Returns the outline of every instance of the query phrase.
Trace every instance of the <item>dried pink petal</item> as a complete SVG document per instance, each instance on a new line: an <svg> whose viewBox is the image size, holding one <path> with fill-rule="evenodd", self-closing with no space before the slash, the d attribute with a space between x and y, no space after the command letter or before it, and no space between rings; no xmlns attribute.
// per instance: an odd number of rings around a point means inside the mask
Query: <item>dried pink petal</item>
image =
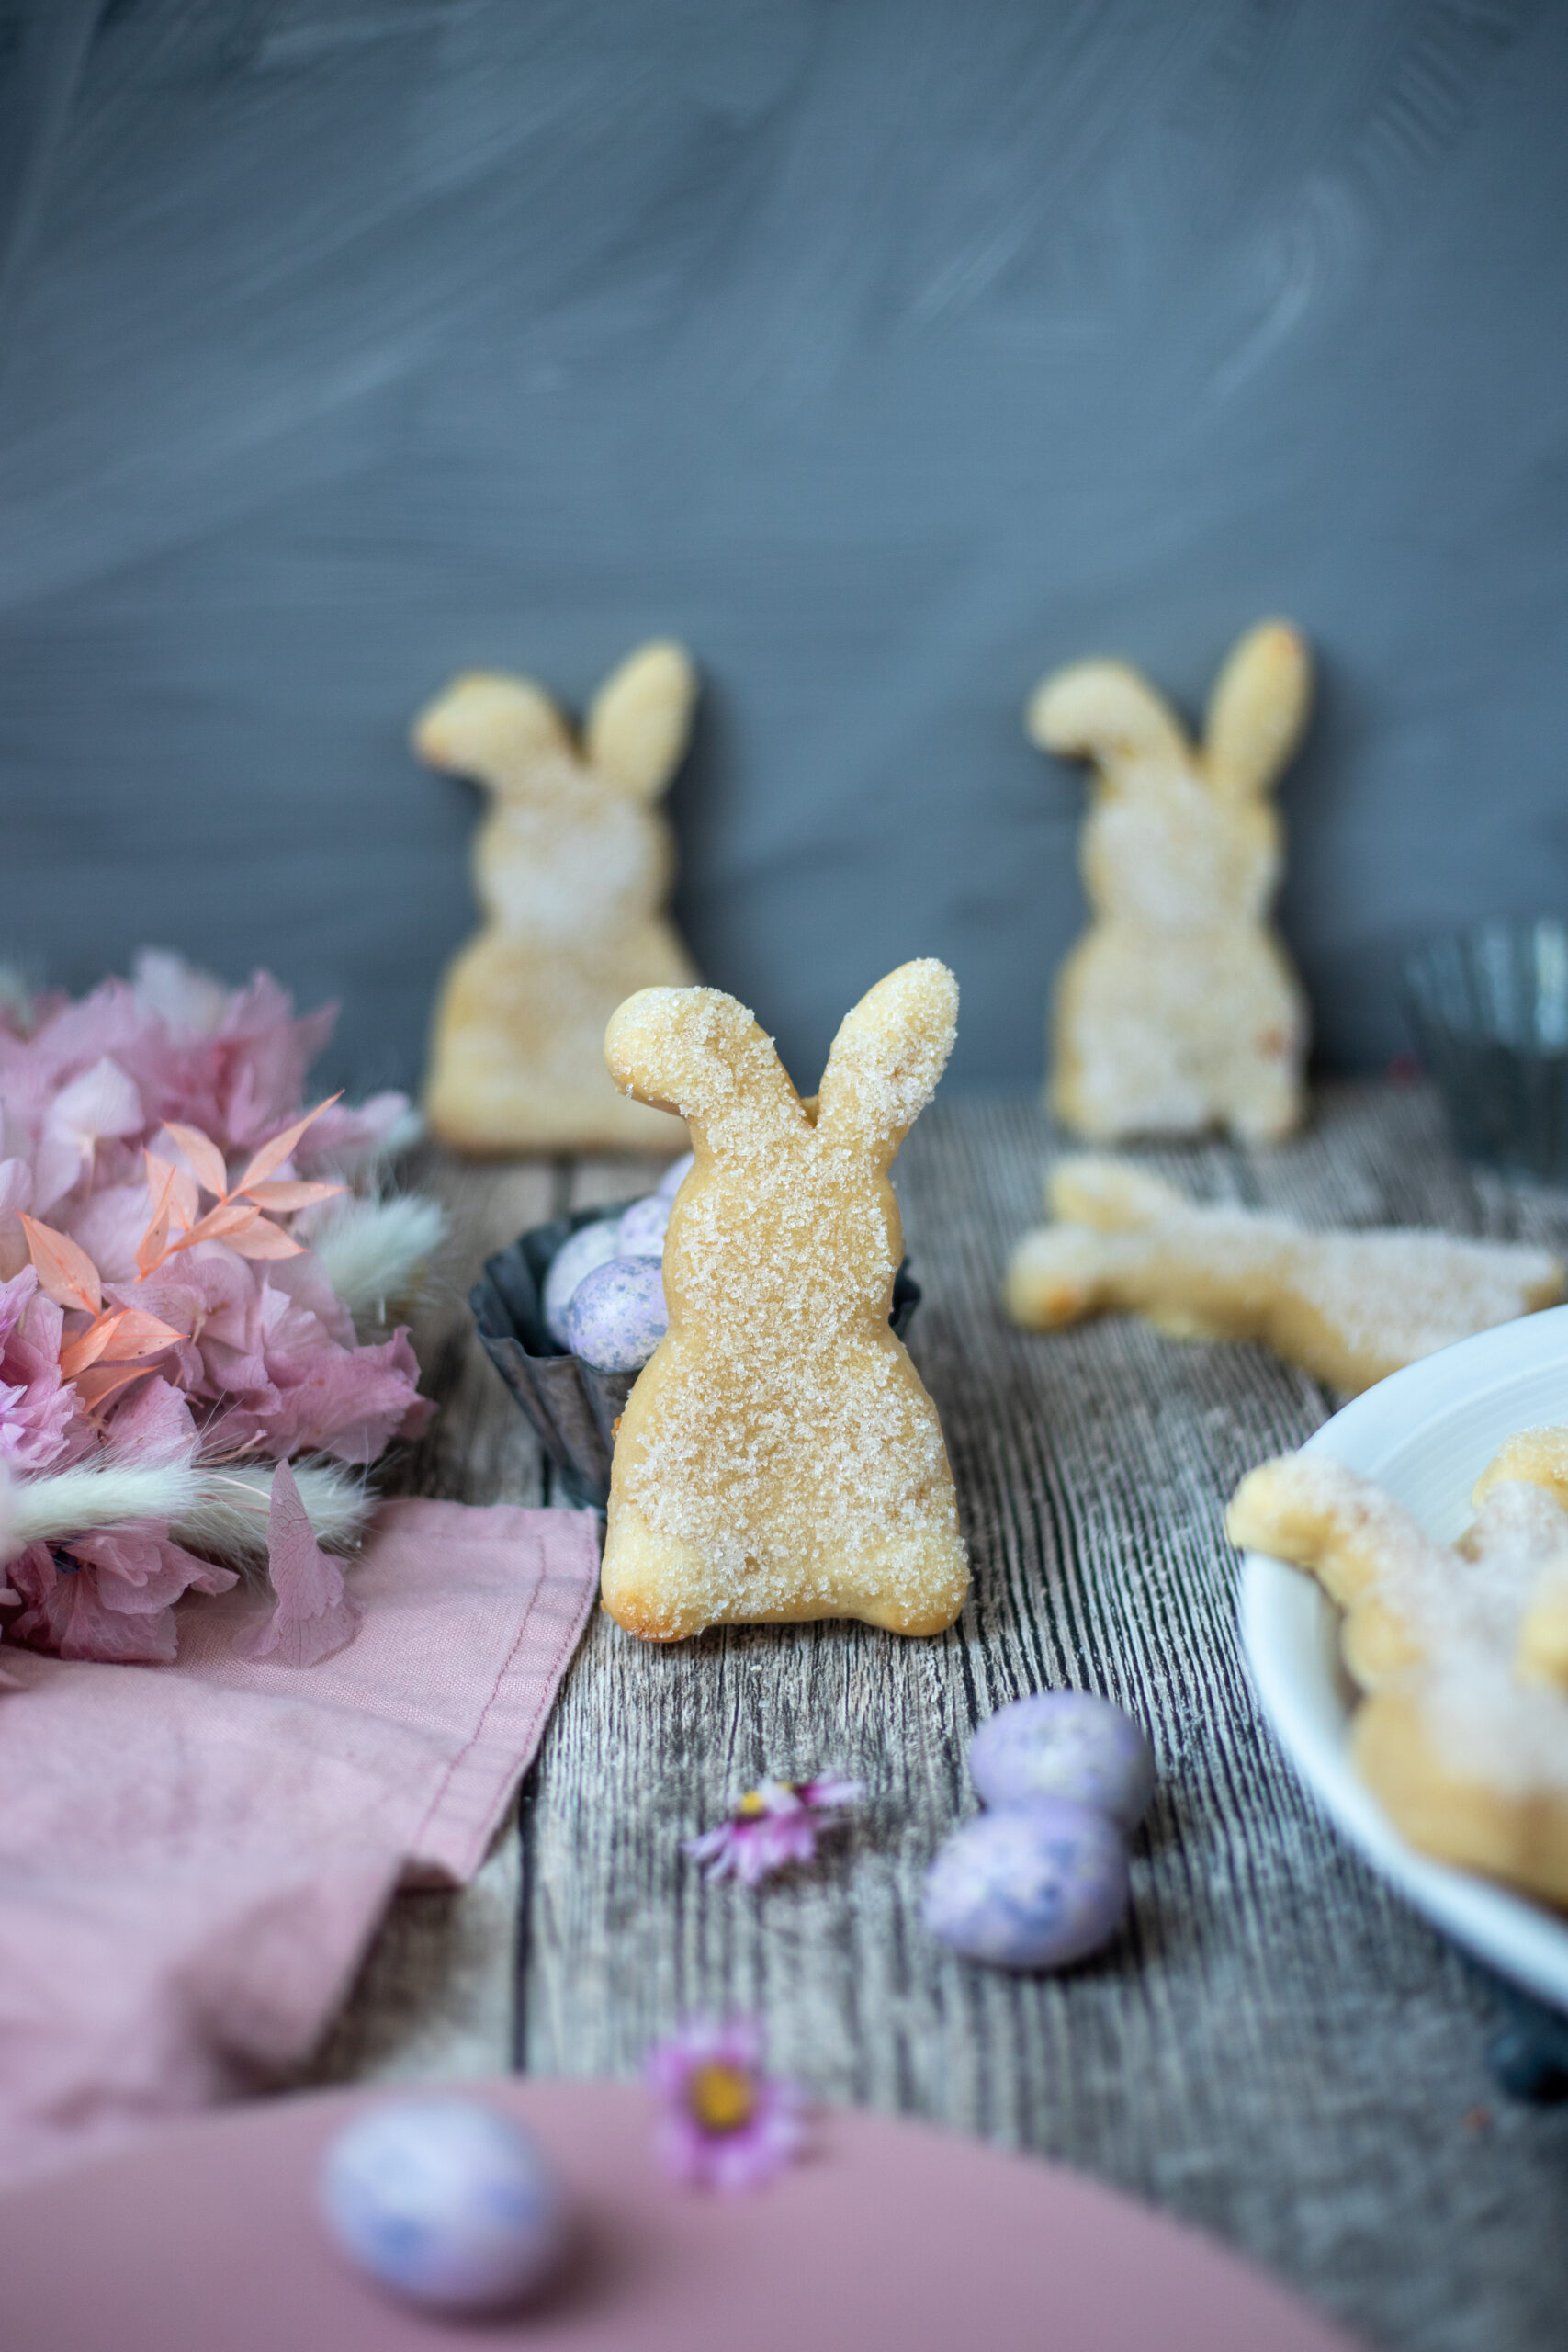
<svg viewBox="0 0 1568 2352"><path fill-rule="evenodd" d="M320 1549L293 1474L284 1461L274 1471L268 1524L269 1570L277 1602L265 1624L236 1643L241 1655L254 1658L276 1657L281 1665L308 1667L346 1645L357 1628L360 1612L346 1592L342 1566Z"/></svg>

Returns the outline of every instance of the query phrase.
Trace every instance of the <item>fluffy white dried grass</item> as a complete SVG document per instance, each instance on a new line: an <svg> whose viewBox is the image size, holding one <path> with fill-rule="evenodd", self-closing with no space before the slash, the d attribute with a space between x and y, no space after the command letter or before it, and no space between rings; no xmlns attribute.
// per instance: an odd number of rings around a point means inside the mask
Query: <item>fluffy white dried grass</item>
<svg viewBox="0 0 1568 2352"><path fill-rule="evenodd" d="M0 1485L0 1560L12 1556L32 1541L54 1541L93 1530L130 1527L150 1520L166 1523L175 1543L238 1569L258 1567L265 1562L273 1467L260 1464L213 1465L186 1463L138 1466L107 1462ZM302 1463L291 1466L316 1536L326 1549L351 1549L362 1530L372 1499L362 1478L330 1463Z"/></svg>
<svg viewBox="0 0 1568 2352"><path fill-rule="evenodd" d="M446 1236L447 1221L440 1204L427 1197L411 1194L379 1199L350 1198L333 1206L310 1234L310 1243L335 1291L358 1323L385 1322L392 1310L416 1294L423 1269Z"/></svg>

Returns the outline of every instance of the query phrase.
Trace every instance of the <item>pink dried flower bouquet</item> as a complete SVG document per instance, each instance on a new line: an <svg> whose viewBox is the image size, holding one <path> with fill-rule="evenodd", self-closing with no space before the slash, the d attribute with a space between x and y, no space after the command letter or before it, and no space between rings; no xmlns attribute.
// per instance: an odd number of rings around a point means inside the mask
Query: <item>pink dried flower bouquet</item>
<svg viewBox="0 0 1568 2352"><path fill-rule="evenodd" d="M356 1197L355 1190L412 1130L406 1097L388 1091L352 1110L336 1101L302 1110L305 1069L330 1033L333 1009L296 1020L291 999L265 974L233 991L166 954L140 956L130 983L110 979L82 1001L11 993L0 1001L0 1620L6 1639L72 1658L163 1663L175 1654L175 1601L232 1586L239 1567L268 1566L276 1601L268 1646L296 1659L325 1654L353 1629L340 1569L318 1547L351 1543L366 1510L363 1473L393 1438L415 1433L428 1415L406 1329L370 1340L355 1324L379 1326L385 1300L402 1295L443 1230L434 1202ZM315 1456L276 1482L272 1465Z"/></svg>

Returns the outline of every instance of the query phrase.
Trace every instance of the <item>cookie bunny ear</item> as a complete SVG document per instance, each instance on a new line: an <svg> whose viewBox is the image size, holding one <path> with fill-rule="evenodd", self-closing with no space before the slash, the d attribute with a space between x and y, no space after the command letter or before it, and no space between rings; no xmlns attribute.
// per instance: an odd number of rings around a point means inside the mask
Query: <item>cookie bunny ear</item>
<svg viewBox="0 0 1568 2352"><path fill-rule="evenodd" d="M1209 701L1202 761L1210 779L1221 791L1236 797L1266 790L1282 770L1300 741L1310 708L1312 680L1311 654L1302 635L1289 624L1278 620L1259 623L1239 640L1225 662Z"/></svg>
<svg viewBox="0 0 1568 2352"><path fill-rule="evenodd" d="M611 783L635 798L652 801L670 784L685 752L699 682L685 649L674 641L655 641L632 653L606 680L592 703L584 731L584 749L590 763Z"/></svg>
<svg viewBox="0 0 1568 2352"><path fill-rule="evenodd" d="M799 1100L769 1037L761 1032L750 1012L727 994L711 988L645 988L624 1001L607 1025L604 1052L611 1076L622 1091L688 1120L716 1146L769 1149L805 1122Z"/></svg>
<svg viewBox="0 0 1568 2352"><path fill-rule="evenodd" d="M928 958L908 962L880 981L846 1016L834 1038L818 1096L818 1126L890 1158L934 1092L955 1041L958 994L956 978L942 962Z"/></svg>
<svg viewBox="0 0 1568 2352"><path fill-rule="evenodd" d="M417 716L410 738L417 755L436 769L476 778L502 788L542 763L576 757L569 730L558 710L545 691L530 680L503 673L475 672L459 675Z"/></svg>
<svg viewBox="0 0 1568 2352"><path fill-rule="evenodd" d="M1089 757L1113 781L1132 766L1145 763L1187 764L1191 748L1179 718L1161 695L1133 667L1116 661L1096 660L1076 663L1049 674L1035 690L1025 709L1025 729L1035 745L1064 756Z"/></svg>

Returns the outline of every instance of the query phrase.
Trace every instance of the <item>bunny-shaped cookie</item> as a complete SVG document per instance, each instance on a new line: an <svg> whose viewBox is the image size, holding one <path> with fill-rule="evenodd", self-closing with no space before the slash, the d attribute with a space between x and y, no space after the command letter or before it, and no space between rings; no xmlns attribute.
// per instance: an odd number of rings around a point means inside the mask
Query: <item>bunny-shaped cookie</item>
<svg viewBox="0 0 1568 2352"><path fill-rule="evenodd" d="M1256 626L1234 647L1212 695L1202 746L1194 746L1166 700L1132 668L1112 661L1087 661L1048 675L1028 704L1026 731L1044 750L1093 760L1096 774L1079 854L1094 922L1066 960L1056 984L1049 1105L1067 1125L1096 1141L1225 1126L1241 1140L1266 1140L1288 1133L1301 1118L1308 1013L1299 983L1266 918L1280 881L1282 829L1268 791L1298 743L1311 701L1310 655L1299 633L1274 620Z"/></svg>
<svg viewBox="0 0 1568 2352"><path fill-rule="evenodd" d="M750 1011L713 989L644 989L618 1009L605 1036L605 1057L617 1084L688 1119L695 1158L671 1215L662 1268L671 1327L631 1392L615 1443L602 1584L604 1607L630 1632L663 1641L695 1634L710 1623L854 1616L903 1634L937 1633L956 1618L968 1584L952 1478L937 1414L888 1317L893 1279L902 1253L900 1214L886 1173L906 1133L934 1091L954 1040L957 985L940 962L907 963L873 988L840 1026L818 1097L803 1102Z"/></svg>
<svg viewBox="0 0 1568 2352"><path fill-rule="evenodd" d="M478 779L491 793L493 807L476 837L473 873L486 923L451 966L437 1007L425 1104L434 1134L459 1149L479 1152L536 1151L578 1148L679 1150L681 1134L669 1118L617 1095L604 1075L602 1042L605 1020L628 993L649 984L689 982L694 967L664 909L675 865L670 828L654 806L681 763L697 685L688 655L675 643L650 643L629 657L599 689L579 746L552 700L532 681L493 673L461 675L418 717L413 747L431 765Z"/></svg>

